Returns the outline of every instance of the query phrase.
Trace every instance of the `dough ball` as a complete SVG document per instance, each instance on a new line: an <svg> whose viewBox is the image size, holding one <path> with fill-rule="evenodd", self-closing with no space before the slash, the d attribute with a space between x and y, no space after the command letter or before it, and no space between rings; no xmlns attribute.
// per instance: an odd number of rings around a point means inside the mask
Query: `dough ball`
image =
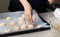
<svg viewBox="0 0 60 37"><path fill-rule="evenodd" d="M22 25L26 23L23 21L19 21L19 24L23 24Z"/></svg>
<svg viewBox="0 0 60 37"><path fill-rule="evenodd" d="M9 29L5 29L5 32L11 32L11 30Z"/></svg>
<svg viewBox="0 0 60 37"><path fill-rule="evenodd" d="M6 23L1 23L0 26L6 26Z"/></svg>
<svg viewBox="0 0 60 37"><path fill-rule="evenodd" d="M11 21L12 19L12 17L7 17L6 19L7 21Z"/></svg>
<svg viewBox="0 0 60 37"><path fill-rule="evenodd" d="M37 19L33 17L33 21L35 21Z"/></svg>
<svg viewBox="0 0 60 37"><path fill-rule="evenodd" d="M22 29L26 30L27 28L27 26L26 25L22 25L21 28Z"/></svg>
<svg viewBox="0 0 60 37"><path fill-rule="evenodd" d="M21 17L19 18L18 19L18 20L23 21L25 20L23 19L25 18Z"/></svg>
<svg viewBox="0 0 60 37"><path fill-rule="evenodd" d="M29 25L28 27L29 29L34 28L34 25Z"/></svg>
<svg viewBox="0 0 60 37"><path fill-rule="evenodd" d="M13 26L17 24L17 23L13 21L13 22L10 23L11 26Z"/></svg>
<svg viewBox="0 0 60 37"><path fill-rule="evenodd" d="M41 25L37 25L37 29L38 28L44 27Z"/></svg>
<svg viewBox="0 0 60 37"><path fill-rule="evenodd" d="M20 27L18 26L14 26L14 30L16 31L20 30Z"/></svg>
<svg viewBox="0 0 60 37"><path fill-rule="evenodd" d="M22 15L23 18L25 18L25 15Z"/></svg>

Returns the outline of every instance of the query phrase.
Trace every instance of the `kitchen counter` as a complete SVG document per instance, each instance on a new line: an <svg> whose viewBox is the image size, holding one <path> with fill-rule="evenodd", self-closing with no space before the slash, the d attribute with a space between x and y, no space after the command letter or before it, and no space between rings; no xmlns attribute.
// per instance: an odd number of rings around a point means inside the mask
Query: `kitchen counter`
<svg viewBox="0 0 60 37"><path fill-rule="evenodd" d="M53 14L53 12L47 12L45 13L41 13L39 14L46 22L50 24L51 19L56 19Z"/></svg>
<svg viewBox="0 0 60 37"><path fill-rule="evenodd" d="M46 30L42 31L31 33L24 34L20 35L8 36L9 37L52 37L51 32L51 30ZM46 12L48 13L41 13L39 14L43 19L49 23L51 22L49 20L51 17L49 18L48 16L52 14L51 12ZM53 17L55 16L51 16Z"/></svg>

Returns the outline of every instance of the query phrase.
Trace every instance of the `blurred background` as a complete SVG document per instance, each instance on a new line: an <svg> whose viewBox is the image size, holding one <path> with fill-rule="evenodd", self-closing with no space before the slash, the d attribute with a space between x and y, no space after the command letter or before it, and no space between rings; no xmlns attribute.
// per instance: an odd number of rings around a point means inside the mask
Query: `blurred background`
<svg viewBox="0 0 60 37"><path fill-rule="evenodd" d="M8 11L9 1L11 0L0 0L0 12L7 12ZM56 3L60 4L60 0L56 0Z"/></svg>

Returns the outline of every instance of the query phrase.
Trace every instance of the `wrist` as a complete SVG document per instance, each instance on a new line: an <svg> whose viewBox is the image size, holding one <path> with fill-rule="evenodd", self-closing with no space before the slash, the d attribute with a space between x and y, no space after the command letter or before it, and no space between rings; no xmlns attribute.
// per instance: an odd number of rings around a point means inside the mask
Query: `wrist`
<svg viewBox="0 0 60 37"><path fill-rule="evenodd" d="M32 12L32 9L28 9L30 10L25 10L25 12L30 12L28 13Z"/></svg>

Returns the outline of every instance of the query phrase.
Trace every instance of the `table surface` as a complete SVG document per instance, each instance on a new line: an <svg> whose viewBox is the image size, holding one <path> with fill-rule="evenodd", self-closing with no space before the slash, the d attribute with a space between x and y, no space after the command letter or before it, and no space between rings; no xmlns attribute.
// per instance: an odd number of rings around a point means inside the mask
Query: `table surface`
<svg viewBox="0 0 60 37"><path fill-rule="evenodd" d="M51 19L56 19L53 14L53 12L47 12L45 13L40 13L39 15L46 21L50 24Z"/></svg>
<svg viewBox="0 0 60 37"><path fill-rule="evenodd" d="M8 36L9 37L49 37L47 36L52 37L51 30L46 30L44 31L43 31L31 33L24 34L20 35ZM51 12L46 12L48 13L40 13L40 16L49 23L50 23L48 16L52 14ZM53 15L52 17L54 17Z"/></svg>

